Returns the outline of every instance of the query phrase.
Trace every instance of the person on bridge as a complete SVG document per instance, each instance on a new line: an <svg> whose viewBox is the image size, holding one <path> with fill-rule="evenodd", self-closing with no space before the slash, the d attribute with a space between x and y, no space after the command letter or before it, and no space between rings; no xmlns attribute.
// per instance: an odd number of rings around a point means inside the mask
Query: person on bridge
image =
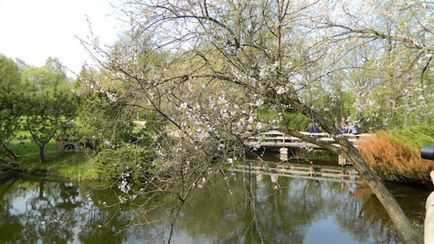
<svg viewBox="0 0 434 244"><path fill-rule="evenodd" d="M352 123L351 123L347 130L348 130L348 133L350 133L354 135L360 134L360 131L359 133L358 128L356 124Z"/></svg>
<svg viewBox="0 0 434 244"><path fill-rule="evenodd" d="M342 118L340 124L339 123L339 128L342 134L343 133L348 133L348 127L346 123L345 118Z"/></svg>
<svg viewBox="0 0 434 244"><path fill-rule="evenodd" d="M320 131L320 130L319 126L315 123L311 122L312 123L309 123L307 130L310 133L319 133Z"/></svg>

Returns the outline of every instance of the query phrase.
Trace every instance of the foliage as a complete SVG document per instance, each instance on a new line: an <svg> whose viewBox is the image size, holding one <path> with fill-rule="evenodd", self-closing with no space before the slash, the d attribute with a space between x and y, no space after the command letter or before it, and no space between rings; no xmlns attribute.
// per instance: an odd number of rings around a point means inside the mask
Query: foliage
<svg viewBox="0 0 434 244"><path fill-rule="evenodd" d="M105 148L110 148L118 146L132 139L132 131L134 125L131 118L128 114L124 114L122 110L125 108L125 104L114 102L108 99L105 94L98 93L96 94L89 94L80 96L81 103L78 112L77 118L74 125L73 132L74 136L79 142L97 153Z"/></svg>
<svg viewBox="0 0 434 244"><path fill-rule="evenodd" d="M416 155L419 153L421 146L426 145L434 145L434 125L421 125L404 128L398 128L387 132L390 136L393 143L405 145L406 148Z"/></svg>
<svg viewBox="0 0 434 244"><path fill-rule="evenodd" d="M20 96L9 88L7 87L0 86L0 151L5 150L8 154L16 159L16 157L12 151L10 151L9 146L10 141L16 134L20 128L21 114L21 107L20 109L21 101L21 96Z"/></svg>
<svg viewBox="0 0 434 244"><path fill-rule="evenodd" d="M132 144L130 145L126 145L112 150L108 149L101 151L98 155L94 157L93 162L101 171L102 174L107 177L118 180L123 178L127 178L133 181L149 181L153 170L156 168L153 162L154 158L154 154L148 149Z"/></svg>
<svg viewBox="0 0 434 244"><path fill-rule="evenodd" d="M328 89L320 84L313 84L309 91L302 95L303 101L311 107L315 109L321 116L331 122L333 122L336 124L343 118L349 121L357 122L361 119L359 115L353 105L356 99L354 92L350 90L344 91L341 85L335 83L333 89Z"/></svg>
<svg viewBox="0 0 434 244"><path fill-rule="evenodd" d="M290 112L287 112L283 113L283 125L286 131L286 129L288 129L294 131L306 131L307 128L310 121L309 118L302 114L297 112L293 112L289 113Z"/></svg>
<svg viewBox="0 0 434 244"><path fill-rule="evenodd" d="M0 85L4 87L8 87L12 86L13 87L18 88L21 82L21 73L17 64L12 60L2 55L0 55Z"/></svg>
<svg viewBox="0 0 434 244"><path fill-rule="evenodd" d="M43 95L48 94L55 93L59 91L63 92L67 92L71 89L63 67L60 63L60 61L55 58L48 58L45 64L41 67L37 67L27 66L23 68L22 75L22 80L26 87L26 93L31 93L39 95Z"/></svg>
<svg viewBox="0 0 434 244"><path fill-rule="evenodd" d="M2 155L6 154L15 159L17 158L14 152L10 150L9 145L11 138L12 140L20 128L21 112L21 100L22 96L19 91L21 87L21 75L18 66L11 60L1 55L0 56L0 151Z"/></svg>
<svg viewBox="0 0 434 244"><path fill-rule="evenodd" d="M76 97L70 92L70 86L63 67L57 59L53 58L48 58L44 66L38 67L24 66L22 73L22 81L26 86L20 99L20 114L23 121L22 126L24 130L28 131L33 142L39 147L40 153L40 161L44 162L44 146L54 138L61 128L75 116L77 104Z"/></svg>
<svg viewBox="0 0 434 244"><path fill-rule="evenodd" d="M49 58L43 67L33 67L21 64L21 68L14 62L1 55L0 58L0 123L0 140L1 150L4 150L16 160L17 156L9 147L10 141L14 139L21 130L27 130L32 138L33 142L37 144L40 150L40 161L44 161L44 147L56 134L62 126L74 116L76 107L76 101L74 96L70 93L68 80L65 74L63 67L57 59Z"/></svg>
<svg viewBox="0 0 434 244"><path fill-rule="evenodd" d="M429 174L430 170L434 168L434 165L427 160L422 160L419 155L411 151L404 143L393 141L389 135L383 132L381 132L370 138L363 138L358 141L358 147L361 154L371 168L384 179L392 181L403 182L411 182L428 183L429 179L427 177Z"/></svg>
<svg viewBox="0 0 434 244"><path fill-rule="evenodd" d="M45 96L33 95L23 98L24 122L24 129L30 132L32 141L37 144L40 150L40 161L44 162L44 146L52 139L53 139L60 129L74 117L76 110L76 104L75 97L70 94L65 94L54 89L52 95L46 94Z"/></svg>
<svg viewBox="0 0 434 244"><path fill-rule="evenodd" d="M125 93L132 88L126 89L132 85L124 81L110 78L110 74L86 67L83 67L74 89L81 102L74 128L73 136L84 145L92 150L95 154L104 149L112 149L133 142L145 147L149 146L152 138L157 134L162 134L166 124L163 118L153 111L144 109L147 105L139 104L133 104L136 106L131 106L131 94Z"/></svg>

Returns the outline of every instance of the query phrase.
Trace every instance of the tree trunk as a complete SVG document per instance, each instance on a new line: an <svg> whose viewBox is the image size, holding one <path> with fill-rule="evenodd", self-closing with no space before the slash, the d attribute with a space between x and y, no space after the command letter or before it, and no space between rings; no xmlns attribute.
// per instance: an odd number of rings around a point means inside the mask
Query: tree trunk
<svg viewBox="0 0 434 244"><path fill-rule="evenodd" d="M423 243L420 234L416 231L395 199L382 182L382 181L369 167L356 148L345 138L336 136L334 139L340 146L340 153L354 166L381 203L390 217L396 229L401 240L405 243ZM293 93L293 97L283 96L278 98L284 98L282 103L291 105L296 110L313 119L321 125L325 131L332 135L339 133L337 129L331 126L325 119L305 105L300 101L295 93Z"/></svg>
<svg viewBox="0 0 434 244"><path fill-rule="evenodd" d="M41 145L40 144L39 149L40 162L45 162L45 161L44 146L46 145Z"/></svg>
<svg viewBox="0 0 434 244"><path fill-rule="evenodd" d="M356 169L357 169L361 176L366 182L370 188L384 207L393 222L399 236L404 243L422 243L420 235L414 228L397 202L393 196L388 190L382 182L380 178L373 173L359 153L354 147L347 142L344 142L341 144L342 148L341 152L347 160L351 162Z"/></svg>

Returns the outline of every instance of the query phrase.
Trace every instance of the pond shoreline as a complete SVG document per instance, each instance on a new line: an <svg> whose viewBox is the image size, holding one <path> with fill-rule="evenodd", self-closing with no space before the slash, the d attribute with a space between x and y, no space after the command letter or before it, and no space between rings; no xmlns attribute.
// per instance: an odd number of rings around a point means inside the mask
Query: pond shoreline
<svg viewBox="0 0 434 244"><path fill-rule="evenodd" d="M91 157L84 152L74 153L68 153L52 152L47 154L48 161L44 162L40 162L31 155L27 155L19 160L15 163L16 167L3 170L0 174L0 177L8 177L12 175L23 176L33 176L50 177L67 180L80 181L84 181L91 180L89 181L100 180L105 181L110 179L104 175L104 172L92 164Z"/></svg>
<svg viewBox="0 0 434 244"><path fill-rule="evenodd" d="M75 153L75 152L64 153L58 152L49 152L47 155L47 162L40 162L31 155L27 155L14 164L18 167L16 168L1 169L0 174L0 179L21 176L32 176L47 177L61 180L84 181L115 181L92 161L93 157L84 152ZM319 152L311 153L307 153L305 158L302 157L293 159L287 162L281 162L279 159L279 154L275 152L268 152L264 155L263 160L272 162L278 164L284 164L293 162L309 164L310 162L315 161L315 165L327 165L336 166L335 159L330 153ZM425 190L432 189L432 185L419 182L407 182L391 181L386 179L382 179L384 183L427 189Z"/></svg>
<svg viewBox="0 0 434 244"><path fill-rule="evenodd" d="M173 243L211 243L215 240L230 237L233 243L246 241L244 233L249 233L249 238L260 240L254 229L249 228L251 221L251 209L245 203L245 184L250 181L253 191L260 229L265 239L273 243L282 241L281 237L294 242L317 243L319 239L324 238L329 242L338 243L369 243L375 240L395 240L388 243L398 243L397 235L384 210L378 207L378 200L361 185L353 184L345 184L279 177L275 183L270 176L248 175L239 173L211 177L202 187L197 188L185 206L175 226ZM29 237L19 234L22 229L27 233L33 233L32 240L50 239L59 241L63 238L88 243L95 237L106 243L143 242L149 241L156 236L162 240L168 237L152 231L156 228L164 232L169 231L164 223L152 225L129 226L130 216L125 219L126 214L141 210L133 207L141 205L125 203L121 204L116 202L121 193L116 186L108 187L102 182L96 184L86 180L78 182L33 176L11 179L11 184L4 184L5 189L1 192L0 201L4 201L4 210L0 211L0 215L11 221L0 223L0 240L16 240ZM391 190L403 206L408 216L420 227L424 192L420 191L416 193L414 188L397 186ZM158 219L166 213L167 209L158 208L151 216ZM13 232L1 233L3 229L9 229ZM333 235L323 236L324 230ZM156 199L155 206L161 206L160 202ZM62 235L58 231L71 234ZM151 235L156 235L150 239L146 239ZM25 225L30 221L32 225ZM91 209L93 214L88 214Z"/></svg>

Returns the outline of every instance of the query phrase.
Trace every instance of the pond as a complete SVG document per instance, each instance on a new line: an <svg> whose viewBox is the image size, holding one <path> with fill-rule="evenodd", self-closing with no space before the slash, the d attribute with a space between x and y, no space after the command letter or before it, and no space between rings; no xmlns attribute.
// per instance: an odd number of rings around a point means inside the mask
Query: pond
<svg viewBox="0 0 434 244"><path fill-rule="evenodd" d="M205 184L199 186L183 207L175 224L172 243L267 243L395 243L399 241L386 213L378 201L364 185L355 183L345 183L283 177L273 178L269 175L263 175L236 173L211 177ZM169 211L162 199L154 199L150 205L154 209L144 216L140 217L142 206L133 202L122 204L114 204L120 192L117 188L94 182L68 182L36 178L18 178L1 182L0 191L0 243L161 243L166 242L170 232L170 223L162 221ZM406 186L388 185L407 214L415 224L420 226L423 222L424 204L428 191Z"/></svg>

